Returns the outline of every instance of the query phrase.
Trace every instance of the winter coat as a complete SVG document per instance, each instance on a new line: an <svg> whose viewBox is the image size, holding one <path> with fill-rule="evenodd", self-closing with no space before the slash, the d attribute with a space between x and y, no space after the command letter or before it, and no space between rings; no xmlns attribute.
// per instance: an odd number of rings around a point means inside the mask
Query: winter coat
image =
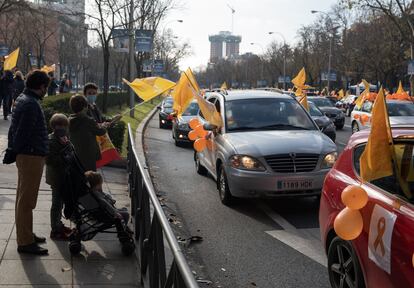
<svg viewBox="0 0 414 288"><path fill-rule="evenodd" d="M52 186L60 188L65 179L65 165L66 163L63 158L64 154L63 149L67 147L71 143L62 144L54 134L52 133L48 135L49 153L46 159L46 183Z"/></svg>
<svg viewBox="0 0 414 288"><path fill-rule="evenodd" d="M56 89L59 87L54 78L52 78L50 84L48 88L48 96L56 95Z"/></svg>
<svg viewBox="0 0 414 288"><path fill-rule="evenodd" d="M43 111L40 103L41 97L27 88L16 100L16 106L12 115L11 125L9 129L8 140L8 147L12 149L15 154L20 154L42 156L46 156L48 153L48 137L47 128Z"/></svg>
<svg viewBox="0 0 414 288"><path fill-rule="evenodd" d="M102 123L109 120L104 116L103 115L100 110L96 104L88 104L88 106L87 115L93 119L98 123Z"/></svg>
<svg viewBox="0 0 414 288"><path fill-rule="evenodd" d="M75 148L75 151L81 163L86 171L91 170L96 172L96 161L101 160L101 155L99 147L95 136L102 136L106 133L106 129L99 127L95 121L91 118L87 116L86 112L82 112L80 113L71 115L69 119L69 129L70 139L73 144Z"/></svg>
<svg viewBox="0 0 414 288"><path fill-rule="evenodd" d="M3 97L3 98L10 99L13 97L14 91L14 84L13 73L10 71L6 71L4 76L1 78L0 83L0 92Z"/></svg>
<svg viewBox="0 0 414 288"><path fill-rule="evenodd" d="M14 81L14 85L13 100L16 100L19 95L24 91L25 85L24 80L23 80L20 78L15 78Z"/></svg>

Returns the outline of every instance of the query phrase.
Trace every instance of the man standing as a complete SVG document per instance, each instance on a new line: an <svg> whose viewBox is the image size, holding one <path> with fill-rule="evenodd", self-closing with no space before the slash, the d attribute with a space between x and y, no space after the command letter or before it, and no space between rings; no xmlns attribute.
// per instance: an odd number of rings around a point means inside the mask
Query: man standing
<svg viewBox="0 0 414 288"><path fill-rule="evenodd" d="M39 246L38 243L43 243L47 240L42 237L37 237L33 232L33 211L36 206L39 188L45 161L45 157L48 153L48 137L44 114L42 109L40 103L47 91L50 79L46 73L38 70L34 70L27 75L26 88L23 92L16 100L16 106L12 118L9 134L9 145L16 157L16 164L18 171L18 178L16 198L16 209L15 213L16 221L17 249L19 253L25 253L41 255L47 254L48 250Z"/></svg>

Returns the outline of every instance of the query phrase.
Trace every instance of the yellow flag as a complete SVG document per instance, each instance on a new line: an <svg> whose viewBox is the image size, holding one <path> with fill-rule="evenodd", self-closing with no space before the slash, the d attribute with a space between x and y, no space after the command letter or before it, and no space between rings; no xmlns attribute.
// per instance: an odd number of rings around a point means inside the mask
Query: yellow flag
<svg viewBox="0 0 414 288"><path fill-rule="evenodd" d="M403 82L399 81L399 86L397 91L396 94L401 94L405 93L404 89L403 88L402 83Z"/></svg>
<svg viewBox="0 0 414 288"><path fill-rule="evenodd" d="M41 71L48 73L56 71L55 70L55 64L54 64L50 66L44 65L41 69Z"/></svg>
<svg viewBox="0 0 414 288"><path fill-rule="evenodd" d="M178 116L183 114L184 112L191 102L194 96L194 91L193 93L192 87L193 87L190 82L189 77L187 77L185 73L182 73L180 78L177 84L172 93L173 103L173 110L176 111Z"/></svg>
<svg viewBox="0 0 414 288"><path fill-rule="evenodd" d="M344 98L344 90L342 89L338 92L338 96L337 99L340 100Z"/></svg>
<svg viewBox="0 0 414 288"><path fill-rule="evenodd" d="M19 48L18 48L11 53L5 57L4 66L4 70L11 70L16 67L18 59L19 53Z"/></svg>
<svg viewBox="0 0 414 288"><path fill-rule="evenodd" d="M227 90L228 89L227 84L226 82L223 82L220 88L222 90Z"/></svg>
<svg viewBox="0 0 414 288"><path fill-rule="evenodd" d="M304 66L297 75L291 82L298 88L303 88L304 85L306 81L306 74Z"/></svg>
<svg viewBox="0 0 414 288"><path fill-rule="evenodd" d="M222 119L220 114L213 103L209 102L201 96L200 91L200 89L194 76L190 68L184 74L190 82L192 90L194 97L197 101L200 109L204 117L209 123L218 127L222 127L223 125Z"/></svg>
<svg viewBox="0 0 414 288"><path fill-rule="evenodd" d="M360 158L360 162L361 178L365 181L370 181L392 175L393 174L392 155L392 139L384 93L382 87L381 87L372 109L371 128L369 138L363 153Z"/></svg>
<svg viewBox="0 0 414 288"><path fill-rule="evenodd" d="M299 101L300 104L308 111L309 111L309 106L308 102L307 97L305 94Z"/></svg>
<svg viewBox="0 0 414 288"><path fill-rule="evenodd" d="M162 94L175 86L175 83L166 79L159 77L147 77L149 78L135 79L132 83L123 78L123 82L127 84L139 97L145 101L147 101L157 96Z"/></svg>
<svg viewBox="0 0 414 288"><path fill-rule="evenodd" d="M362 83L364 84L365 89L360 95L355 102L355 106L359 108L359 110L362 106L365 100L366 94L369 94L370 90L370 84L364 79L362 79Z"/></svg>

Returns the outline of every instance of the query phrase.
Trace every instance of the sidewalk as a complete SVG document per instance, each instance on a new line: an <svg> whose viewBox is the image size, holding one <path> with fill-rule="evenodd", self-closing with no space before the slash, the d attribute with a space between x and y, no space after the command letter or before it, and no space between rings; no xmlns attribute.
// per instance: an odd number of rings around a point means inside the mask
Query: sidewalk
<svg viewBox="0 0 414 288"><path fill-rule="evenodd" d="M31 256L17 253L14 210L15 206L15 193L17 178L17 170L15 165L4 165L0 163L0 288L7 287L133 287L139 287L138 264L134 256L127 257L123 256L116 234L99 234L91 241L83 242L84 248L79 256L72 257L69 251L67 242L53 241L49 238L50 230L50 220L49 213L51 205L51 191L43 176L36 209L34 213L34 232L39 235L47 237L47 243L43 245L49 249L49 256ZM127 186L127 175L125 170L112 168L104 168L101 172L104 177L105 184L104 188L117 200L117 206L130 208ZM11 121L4 121L0 111L0 154L6 149L7 141L7 133Z"/></svg>

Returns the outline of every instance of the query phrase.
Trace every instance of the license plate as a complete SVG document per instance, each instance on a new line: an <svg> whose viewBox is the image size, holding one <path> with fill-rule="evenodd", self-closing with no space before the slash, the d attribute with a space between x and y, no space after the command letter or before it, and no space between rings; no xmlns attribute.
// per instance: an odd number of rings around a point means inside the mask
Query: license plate
<svg viewBox="0 0 414 288"><path fill-rule="evenodd" d="M290 190L303 190L312 189L313 185L313 181L311 180L279 180L281 181L277 181L277 190L287 191Z"/></svg>

